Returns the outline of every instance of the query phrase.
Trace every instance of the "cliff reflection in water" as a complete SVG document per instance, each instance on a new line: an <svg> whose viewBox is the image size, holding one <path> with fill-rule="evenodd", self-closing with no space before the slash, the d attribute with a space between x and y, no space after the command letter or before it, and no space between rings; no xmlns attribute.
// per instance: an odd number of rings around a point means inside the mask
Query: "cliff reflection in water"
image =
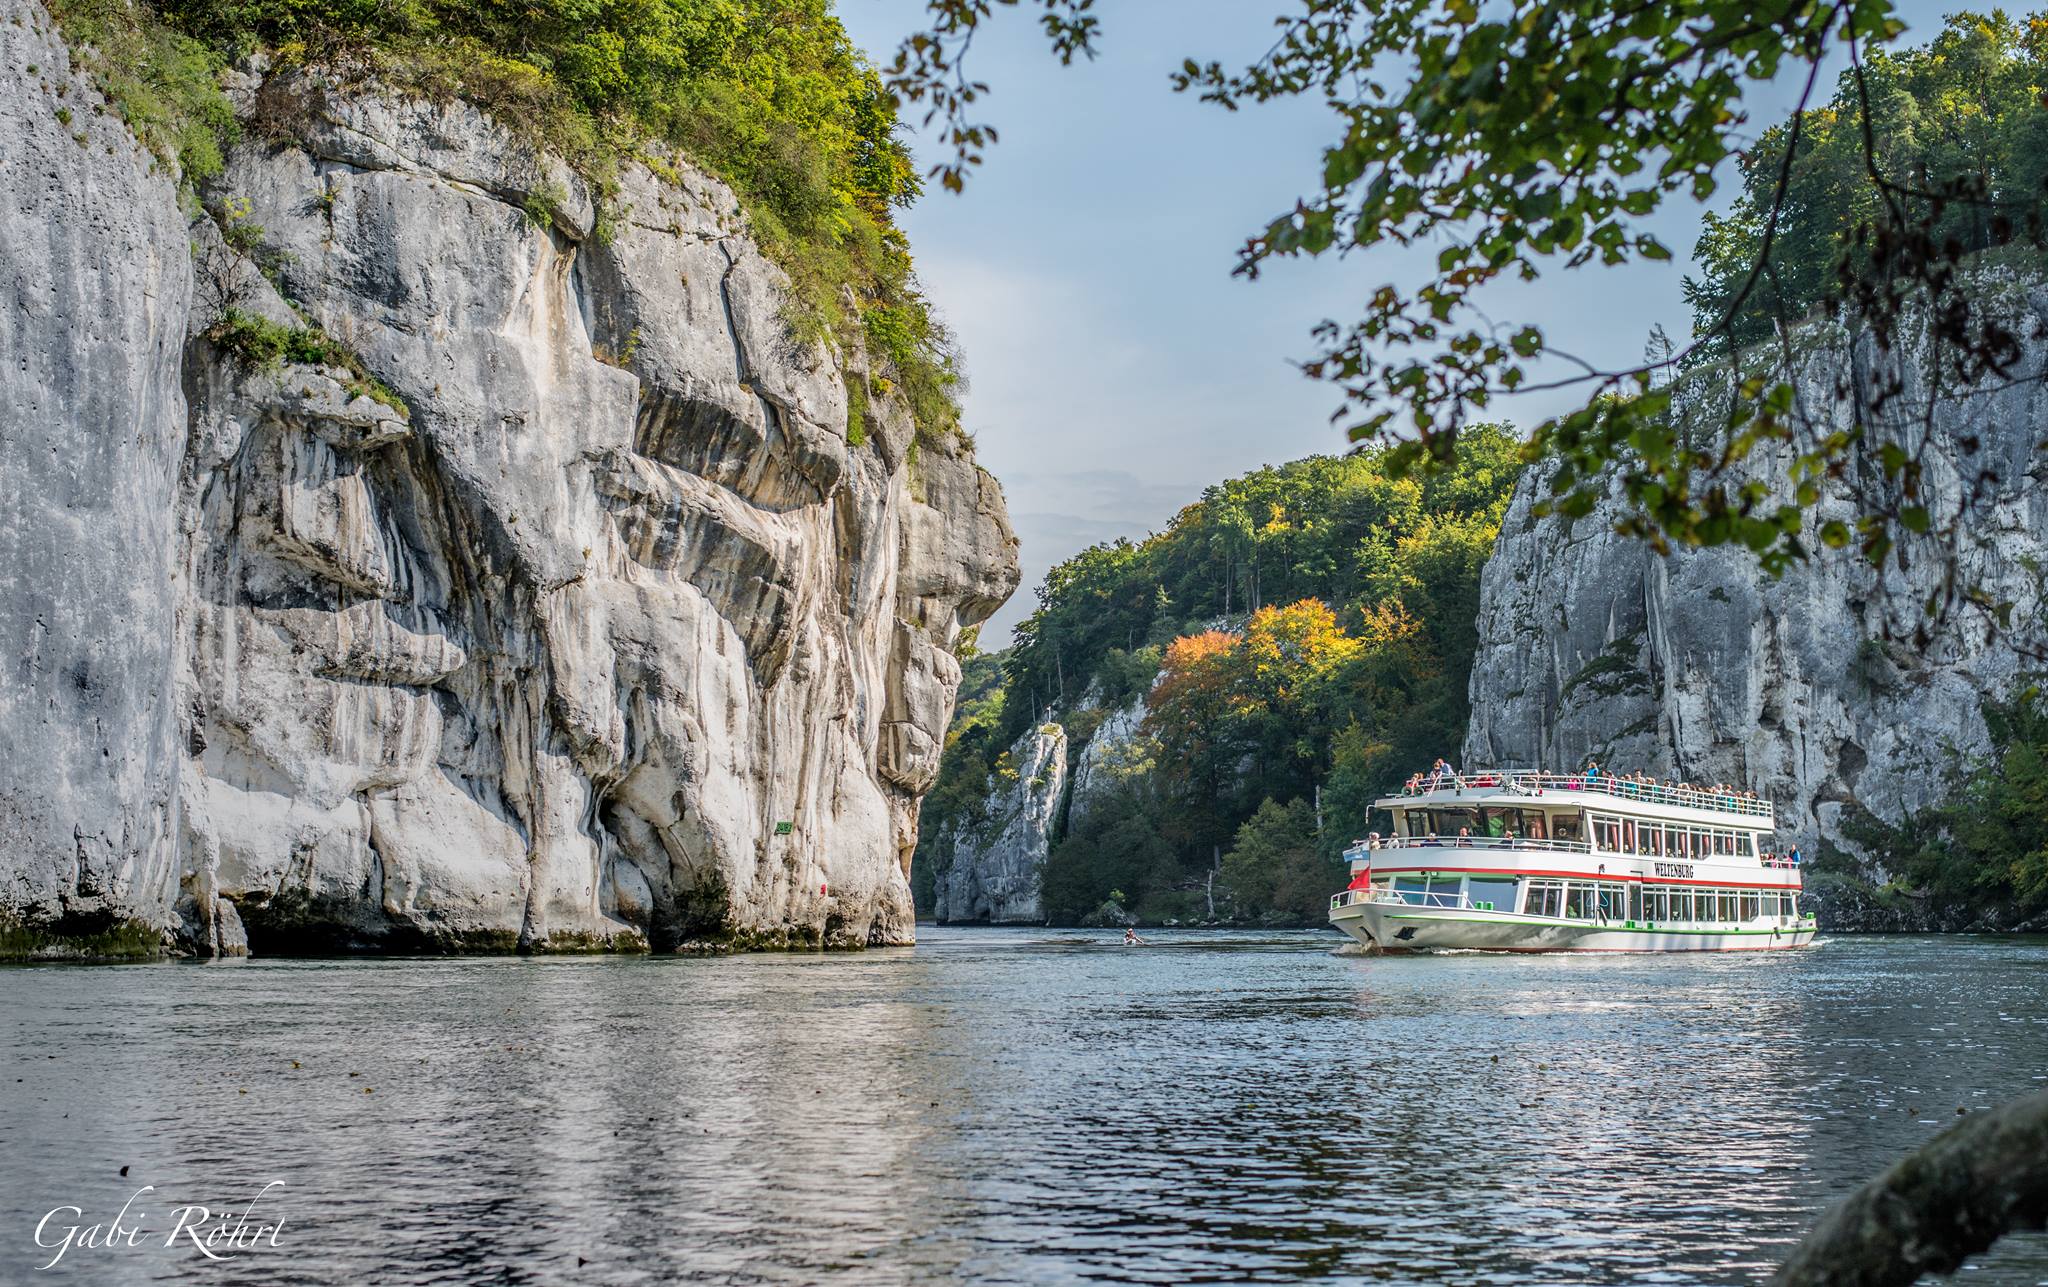
<svg viewBox="0 0 2048 1287"><path fill-rule="evenodd" d="M142 1183L177 1201L227 1200L279 1178L280 1243L204 1269L224 1282L391 1283L1206 1280L1739 1281L1760 1277L1826 1202L1970 1109L2035 1088L2048 1073L2048 942L1968 939L1839 939L1807 953L1745 957L1380 959L1332 954L1329 934L1189 935L1136 951L1081 932L928 930L917 950L723 959L329 961L6 971L0 1131L21 1163L0 1174L0 1281L181 1281L198 1271L189 1251L80 1249L42 1274L29 1233L59 1203L110 1214ZM1979 1282L2048 1278L2048 1240L2011 1241L1981 1262Z"/></svg>

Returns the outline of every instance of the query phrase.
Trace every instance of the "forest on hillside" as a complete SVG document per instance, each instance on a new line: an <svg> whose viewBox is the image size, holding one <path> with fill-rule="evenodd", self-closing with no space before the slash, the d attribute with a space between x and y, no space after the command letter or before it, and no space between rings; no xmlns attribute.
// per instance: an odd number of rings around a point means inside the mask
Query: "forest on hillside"
<svg viewBox="0 0 2048 1287"><path fill-rule="evenodd" d="M1320 923L1327 894L1343 881L1337 853L1368 826L1369 801L1438 754L1455 756L1465 728L1479 578L1524 453L1514 430L1492 425L1461 430L1448 462L1417 462L1398 445L1263 469L1212 488L1152 539L1095 546L1052 571L1011 649L970 659L940 782L926 802L914 884L925 907L958 828L975 828L1017 736L1048 717L1062 722L1078 754L1106 713L1146 696L1144 735L1106 801L1071 827L1058 817L1044 874L1044 908L1055 922L1093 917L1109 904L1141 919L1282 918ZM1871 52L1860 84L1846 74L1827 103L1764 130L1738 160L1741 193L1724 214L1707 216L1684 292L1696 315L1688 368L1728 360L1731 346L1767 343L1786 321L1836 310L1879 193L1862 180L1865 102L1878 162L1890 173L1933 184L1963 173L1978 187L1926 202L1926 235L1963 256L2011 255L2014 230L1994 220L2027 222L2038 239L2048 159L2048 16L1954 14L1925 46ZM2048 817L2041 766L2048 751L2038 694L2030 688L1987 704L1991 753L1948 765L1951 805L1892 829L1863 818L1845 839L1867 859L1828 844L1822 876L1869 884L1894 902L1929 894L1946 906L2048 910ZM1740 539L1761 551L1780 534L1840 547L1855 535L1840 521L1806 532L1800 504L1741 525ZM1569 516L1587 511L1575 494L1560 503ZM1762 259L1761 289L1747 288L1752 265Z"/></svg>
<svg viewBox="0 0 2048 1287"><path fill-rule="evenodd" d="M1466 724L1466 682L1474 649L1479 578L1520 465L1520 443L1504 427L1468 430L1456 467L1424 477L1400 476L1382 451L1312 457L1214 485L1151 539L1097 545L1056 568L1039 590L1039 604L1004 652L970 659L940 781L925 802L916 883L926 900L958 826L975 827L1017 737L1049 716L1063 723L1078 750L1108 713L1145 698L1143 735L1078 825L1056 829L1043 880L1046 911L1056 921L1079 921L1111 905L1146 920L1224 917L1304 920L1319 916L1339 871L1341 848L1364 830L1372 800L1436 754L1455 754Z"/></svg>

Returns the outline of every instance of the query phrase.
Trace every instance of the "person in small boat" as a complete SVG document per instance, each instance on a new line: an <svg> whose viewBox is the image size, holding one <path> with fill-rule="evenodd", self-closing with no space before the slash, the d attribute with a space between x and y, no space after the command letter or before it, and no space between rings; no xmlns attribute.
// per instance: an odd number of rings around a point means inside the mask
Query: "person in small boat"
<svg viewBox="0 0 2048 1287"><path fill-rule="evenodd" d="M1149 945L1147 940L1142 939L1136 932L1135 927L1127 926L1124 941L1125 946L1138 945Z"/></svg>

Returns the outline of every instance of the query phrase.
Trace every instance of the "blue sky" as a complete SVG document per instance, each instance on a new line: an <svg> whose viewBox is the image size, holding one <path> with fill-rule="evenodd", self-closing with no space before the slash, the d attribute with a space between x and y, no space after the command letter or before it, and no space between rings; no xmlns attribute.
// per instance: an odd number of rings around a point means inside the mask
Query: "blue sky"
<svg viewBox="0 0 2048 1287"><path fill-rule="evenodd" d="M1435 249L1273 265L1254 283L1229 275L1242 240L1314 186L1322 144L1335 135L1321 108L1306 101L1229 112L1170 91L1167 75L1187 57L1242 65L1268 48L1281 0L1122 0L1104 6L1100 57L1063 68L1048 53L1028 7L1002 10L971 52L970 72L993 87L982 114L1002 135L960 197L935 188L903 216L925 285L963 345L970 383L964 409L982 461L1003 483L1023 546L1024 586L983 632L983 647L1002 647L1048 568L1094 542L1152 532L1211 483L1265 465L1348 446L1329 420L1336 398L1290 364L1311 353L1310 327L1326 317L1348 318L1381 282L1416 280ZM1487 303L1495 320L1539 323L1555 342L1598 362L1639 360L1654 323L1682 340L1690 326L1679 288L1700 223L1698 206L1670 206L1652 226L1679 262L1579 271L1497 292ZM923 0L839 0L848 31L881 63L924 16ZM1573 397L1568 392L1499 408L1507 418L1531 424ZM1786 82L1752 100L1759 125L1781 117L1797 94ZM1943 6L1907 2L1908 41L1926 38ZM937 156L919 137L920 160Z"/></svg>

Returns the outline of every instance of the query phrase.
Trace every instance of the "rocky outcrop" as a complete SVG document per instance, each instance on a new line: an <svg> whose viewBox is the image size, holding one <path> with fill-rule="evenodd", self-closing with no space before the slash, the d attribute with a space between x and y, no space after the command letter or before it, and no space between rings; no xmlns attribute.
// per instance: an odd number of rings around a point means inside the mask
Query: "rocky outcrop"
<svg viewBox="0 0 2048 1287"><path fill-rule="evenodd" d="M1151 747L1141 728L1147 712L1146 696L1140 693L1126 705L1106 712L1075 758L1066 822L1068 828L1076 827L1121 778L1149 770Z"/></svg>
<svg viewBox="0 0 2048 1287"><path fill-rule="evenodd" d="M913 935L907 867L959 679L953 644L1006 599L1019 575L1000 490L957 439L918 436L902 401L869 388L861 442L847 440L848 382L870 382L863 359L794 336L786 280L753 243L732 192L678 161L680 183L629 164L604 214L570 170L468 106L396 98L298 73L249 80L237 103L271 131L235 148L208 197L245 203L243 256L204 219L187 229L173 183L108 115L87 120L83 145L54 114L66 54L39 8L0 26L0 341L0 555L14 573L0 602L0 914L47 936L74 937L124 924L206 953L315 947L580 948L703 943L903 943ZM218 324L226 308L326 340L265 364ZM93 92L74 80L66 98L85 120Z"/></svg>
<svg viewBox="0 0 2048 1287"><path fill-rule="evenodd" d="M943 923L982 922L993 924L1041 923L1045 920L1042 899L1043 870L1058 809L1067 780L1068 741L1062 725L1050 723L1027 730L998 762L981 819L959 822L949 844L950 864L935 877L935 917Z"/></svg>
<svg viewBox="0 0 2048 1287"><path fill-rule="evenodd" d="M1667 559L1611 531L1617 497L1577 523L1532 514L1549 476L1526 476L1515 493L1482 583L1466 762L1559 768L1596 754L1607 765L1700 782L1733 781L1776 801L1781 834L1812 851L1839 842L1843 812L1862 807L1891 823L1938 799L1951 755L1984 748L1983 698L2006 698L2047 642L2041 573L2048 557L2048 397L2038 345L2006 381L1929 404L1910 384L1891 399L1877 397L1888 366L1870 348L1838 337L1810 342L1798 374L1798 413L1807 436L1849 429L1852 401L1883 402L1884 434L1924 460L1923 502L1935 516L1966 516L1951 550L1912 545L1908 565L1876 571L1854 550L1819 549L1775 580L1741 547L1677 551ZM2010 631L1989 630L1990 616L1963 605L1945 615L1923 641L1913 639L1950 566L1964 587L2012 604ZM1786 495L1791 446L1759 447L1752 476ZM1855 514L1839 479L1826 489L1809 526ZM2025 334L2048 309L2048 291L2011 292ZM1725 390L1686 390L1680 414L1713 415ZM1848 477L1871 483L1878 469L1868 450L1849 461Z"/></svg>
<svg viewBox="0 0 2048 1287"><path fill-rule="evenodd" d="M0 923L14 916L58 937L102 936L148 920L135 941L152 945L178 887L179 720L173 697L177 679L176 498L187 416L179 378L192 290L186 228L172 185L151 175L151 161L117 120L93 111L96 96L41 11L0 3L0 326L0 664Z"/></svg>

